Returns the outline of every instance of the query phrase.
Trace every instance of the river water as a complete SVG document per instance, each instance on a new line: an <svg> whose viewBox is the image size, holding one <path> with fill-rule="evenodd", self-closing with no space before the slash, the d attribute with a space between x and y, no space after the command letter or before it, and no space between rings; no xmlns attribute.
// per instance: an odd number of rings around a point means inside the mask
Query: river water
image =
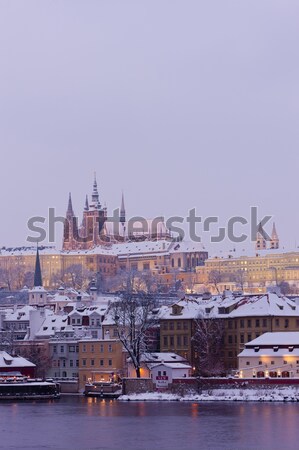
<svg viewBox="0 0 299 450"><path fill-rule="evenodd" d="M256 403L222 402L204 403L180 402L131 402L107 401L76 396L64 396L60 399L53 401L31 402L0 402L0 449L46 450L50 449L76 450L115 449L142 450L155 449L159 450L230 449L299 449L299 403Z"/></svg>

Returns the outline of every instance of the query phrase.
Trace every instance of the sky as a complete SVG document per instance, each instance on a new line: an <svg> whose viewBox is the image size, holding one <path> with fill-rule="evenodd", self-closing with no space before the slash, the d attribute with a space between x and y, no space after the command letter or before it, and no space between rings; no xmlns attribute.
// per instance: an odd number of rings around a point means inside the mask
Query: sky
<svg viewBox="0 0 299 450"><path fill-rule="evenodd" d="M28 218L47 215L50 206L60 215L65 213L69 190L72 194L75 213L81 214L86 193L91 193L94 170L97 174L101 202L107 202L108 212L119 206L123 189L125 196L127 216L186 216L193 207L200 217L218 216L222 227L232 215L249 218L251 206L257 206L261 218L265 215L273 215L282 245L294 248L299 243L298 174L299 50L299 1L253 0L249 1L214 0L208 1L194 0L118 0L25 0L0 0L0 149L1 154L0 199L1 210L0 247L26 244ZM61 247L61 230L57 229L56 245Z"/></svg>

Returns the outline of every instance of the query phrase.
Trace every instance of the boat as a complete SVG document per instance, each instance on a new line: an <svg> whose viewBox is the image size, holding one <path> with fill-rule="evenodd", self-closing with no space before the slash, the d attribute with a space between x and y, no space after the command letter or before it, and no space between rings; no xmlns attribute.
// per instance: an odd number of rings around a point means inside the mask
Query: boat
<svg viewBox="0 0 299 450"><path fill-rule="evenodd" d="M9 376L9 374L5 374L5 376L1 376L0 374L0 400L20 400L43 399L56 399L60 397L60 384L50 381L45 381L41 379L33 379L26 377L14 376Z"/></svg>
<svg viewBox="0 0 299 450"><path fill-rule="evenodd" d="M99 381L99 382L94 381L96 382L91 382L86 384L85 386L84 395L90 397L97 397L111 399L115 399L119 397L122 393L122 385L117 383L111 382L103 382Z"/></svg>

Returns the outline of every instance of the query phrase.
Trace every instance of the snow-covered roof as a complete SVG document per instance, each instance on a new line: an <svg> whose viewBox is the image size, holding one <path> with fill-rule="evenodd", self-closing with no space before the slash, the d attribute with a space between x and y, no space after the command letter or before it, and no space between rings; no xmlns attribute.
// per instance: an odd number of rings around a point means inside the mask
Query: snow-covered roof
<svg viewBox="0 0 299 450"><path fill-rule="evenodd" d="M20 367L35 367L35 364L32 363L26 359L20 356L12 356L8 354L8 353L4 351L0 351L0 370L7 367L11 368Z"/></svg>
<svg viewBox="0 0 299 450"><path fill-rule="evenodd" d="M236 305L235 309L230 313L230 317L257 316L299 316L299 309L297 305L292 301L285 297L281 297L274 293L269 293L259 296L247 297L241 298Z"/></svg>
<svg viewBox="0 0 299 450"><path fill-rule="evenodd" d="M162 362L168 363L172 363L185 361L187 360L183 357L175 353L171 352L149 352L151 353L146 353L142 355L141 360L142 362L147 363L154 363L156 364Z"/></svg>
<svg viewBox="0 0 299 450"><path fill-rule="evenodd" d="M259 295L249 296L242 296L238 297L230 296L224 298L220 295L212 297L210 300L202 300L202 298L192 299L182 299L175 303L182 310L177 314L173 314L173 305L169 306L163 306L161 309L161 319L195 319L199 317L211 318L215 317L232 318L254 316L292 316L299 317L299 305L286 297L272 293Z"/></svg>
<svg viewBox="0 0 299 450"><path fill-rule="evenodd" d="M263 346L292 346L297 345L299 348L299 332L293 332L286 331L282 332L269 332L265 333L253 340L247 343L245 347Z"/></svg>
<svg viewBox="0 0 299 450"><path fill-rule="evenodd" d="M226 251L224 250L219 250L217 253L213 254L210 251L208 262L211 260L228 260L226 259L232 260L242 258L254 258L258 256L263 257L269 258L274 257L285 257L286 254L295 255L299 256L299 248L291 249L283 247L278 249L259 249L257 250L253 248L249 249L240 248L236 247L237 248Z"/></svg>
<svg viewBox="0 0 299 450"><path fill-rule="evenodd" d="M38 338L45 338L49 337L54 336L55 332L58 331L67 331L68 323L68 316L66 315L57 315L53 313L49 310L44 310L47 311L47 312L44 320L38 331L36 332L35 337Z"/></svg>
<svg viewBox="0 0 299 450"><path fill-rule="evenodd" d="M156 368L159 366L164 366L168 367L172 369L189 369L193 368L188 364L178 363L168 363L163 362L156 364L152 365L151 369Z"/></svg>
<svg viewBox="0 0 299 450"><path fill-rule="evenodd" d="M299 355L299 348L295 348L290 353L286 347L282 348L280 348L275 351L272 346L271 348L262 348L257 352L255 352L254 348L246 348L237 356L240 357L261 357L265 356L278 357L282 357L289 356L298 357Z"/></svg>
<svg viewBox="0 0 299 450"><path fill-rule="evenodd" d="M29 305L25 305L25 306L15 309L17 310L10 311L6 314L5 321L29 321L30 315L30 311L34 311L35 309L34 307Z"/></svg>

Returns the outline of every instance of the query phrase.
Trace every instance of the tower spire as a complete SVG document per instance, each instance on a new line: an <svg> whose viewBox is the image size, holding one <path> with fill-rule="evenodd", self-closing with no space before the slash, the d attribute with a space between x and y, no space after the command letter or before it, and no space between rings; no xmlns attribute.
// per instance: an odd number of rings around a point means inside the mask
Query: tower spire
<svg viewBox="0 0 299 450"><path fill-rule="evenodd" d="M67 216L74 216L74 213L72 204L72 200L71 193L69 193L68 207L67 210Z"/></svg>
<svg viewBox="0 0 299 450"><path fill-rule="evenodd" d="M261 222L260 222L258 226L258 230L257 231L255 249L258 250L265 250L266 248L266 242L265 235Z"/></svg>
<svg viewBox="0 0 299 450"><path fill-rule="evenodd" d="M87 211L89 210L89 207L88 196L86 193L86 197L84 210Z"/></svg>
<svg viewBox="0 0 299 450"><path fill-rule="evenodd" d="M273 249L278 249L279 247L279 238L276 229L275 222L273 222L272 234L271 235L270 248Z"/></svg>
<svg viewBox="0 0 299 450"><path fill-rule="evenodd" d="M34 283L34 287L42 287L42 278L40 260L38 247L37 245L36 260L35 264Z"/></svg>
<svg viewBox="0 0 299 450"><path fill-rule="evenodd" d="M121 223L125 223L126 219L125 205L124 202L124 193L122 192L121 204L120 213L120 221Z"/></svg>
<svg viewBox="0 0 299 450"><path fill-rule="evenodd" d="M96 175L96 171L94 174L93 190L92 193L92 204L97 210L100 207L99 196L97 185Z"/></svg>

